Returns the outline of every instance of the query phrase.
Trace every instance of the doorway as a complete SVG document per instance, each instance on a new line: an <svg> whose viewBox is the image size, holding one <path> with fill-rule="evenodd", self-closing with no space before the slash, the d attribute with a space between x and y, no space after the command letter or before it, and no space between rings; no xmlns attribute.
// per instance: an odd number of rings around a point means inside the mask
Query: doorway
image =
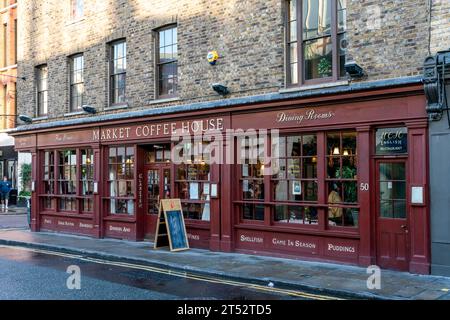
<svg viewBox="0 0 450 320"><path fill-rule="evenodd" d="M410 248L409 223L408 214L407 187L407 177L406 179L407 166L405 160L379 160L376 164L376 203L377 221L376 225L377 229L377 263L380 267L404 271L409 270Z"/></svg>
<svg viewBox="0 0 450 320"><path fill-rule="evenodd" d="M166 199L171 197L171 172L170 149L170 144L162 144L160 145L153 145L146 148L146 159L144 167L145 181L145 219L144 226L145 237L152 239L156 231L156 226L159 208L160 199Z"/></svg>

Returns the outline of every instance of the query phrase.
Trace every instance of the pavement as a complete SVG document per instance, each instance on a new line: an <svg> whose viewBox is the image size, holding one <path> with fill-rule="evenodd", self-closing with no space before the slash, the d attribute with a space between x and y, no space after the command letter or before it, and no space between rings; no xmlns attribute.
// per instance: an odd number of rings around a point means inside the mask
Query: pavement
<svg viewBox="0 0 450 320"><path fill-rule="evenodd" d="M317 293L353 299L434 300L438 299L450 300L450 278L437 276L421 275L385 270L381 271L381 289L368 289L367 280L370 275L365 268L345 265L304 261L233 253L210 252L206 250L194 249L173 253L165 249L154 250L152 242L130 242L121 240L103 239L94 239L85 237L50 233L33 233L27 230L0 230L0 245L19 246L83 255L96 258L133 263L202 275L277 287L301 290L305 292Z"/></svg>
<svg viewBox="0 0 450 320"><path fill-rule="evenodd" d="M26 215L27 213L27 208L25 207L9 206L9 208L7 209L0 207L0 216L11 215Z"/></svg>

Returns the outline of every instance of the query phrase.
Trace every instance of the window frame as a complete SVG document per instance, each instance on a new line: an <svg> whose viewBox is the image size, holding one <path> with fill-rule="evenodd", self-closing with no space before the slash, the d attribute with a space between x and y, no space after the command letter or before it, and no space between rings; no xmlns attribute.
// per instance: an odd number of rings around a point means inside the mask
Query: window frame
<svg viewBox="0 0 450 320"><path fill-rule="evenodd" d="M41 185L38 189L39 205L45 213L69 215L77 215L88 216L93 215L95 210L94 195L85 195L83 194L81 185L83 181L81 173L83 165L82 162L82 152L88 150L92 155L92 182L96 182L95 169L95 152L93 148L89 146L82 146L80 147L40 150L41 160L40 160L42 171L40 177ZM67 151L73 151L76 159L74 180L67 180L61 177L61 169L68 165L60 163L60 155ZM74 193L64 193L60 191L61 183L68 182L74 183ZM67 199L74 201L74 210L69 210L61 209L61 202ZM92 204L92 211L85 210L83 205L85 200L90 200ZM46 154L49 153L49 165L46 164ZM48 185L49 192L46 192L46 185ZM46 172L48 172L48 180L46 177ZM73 166L69 164L68 166Z"/></svg>
<svg viewBox="0 0 450 320"><path fill-rule="evenodd" d="M109 54L109 58L108 65L109 63L108 71L109 69L108 81L109 95L108 93L109 99L109 105L112 107L122 105L127 105L127 96L126 92L127 86L126 81L127 83L127 42L126 38L122 38L111 42L108 44ZM124 56L121 58L125 60L125 65L124 72L114 73L115 61L118 60L115 56L114 51L115 46L124 44ZM123 96L124 101L115 101L115 91L116 89L114 83L114 78L123 75L125 80L124 85L124 98ZM117 90L121 89L117 86Z"/></svg>
<svg viewBox="0 0 450 320"><path fill-rule="evenodd" d="M210 189L213 182L212 175L213 168L210 162L210 155L203 153L204 148L209 148L209 142L203 141L201 149L201 155L197 154L197 155L192 154L190 158L183 156L183 162L174 165L174 177L173 179L175 187L175 195L181 200L183 215L186 220L191 222L209 224L211 220L211 195L203 193L205 185L209 185ZM202 211L200 218L191 218L185 209L190 206L199 206ZM190 199L190 183L196 183L198 187L198 199ZM202 219L206 204L209 206L209 219ZM195 168L195 178L193 179L189 177L189 168ZM187 141L183 149L189 144L193 151L195 147L193 142L188 142ZM206 176L201 177L202 166ZM183 176L180 180L179 174L181 169L183 172Z"/></svg>
<svg viewBox="0 0 450 320"><path fill-rule="evenodd" d="M334 82L336 82L346 77L344 75L340 76L340 69L341 69L339 52L340 48L338 39L340 35L346 34L347 28L343 31L339 31L338 2L340 0L331 0L331 32L329 36L320 36L304 40L303 37L303 0L286 0L285 3L284 26L285 32L285 59L286 87L296 87L306 85L313 85ZM304 43L316 39L322 39L330 36L332 45L332 76L307 80L305 78ZM297 35L296 40L292 41L290 39L290 29L289 25L290 21L290 1L296 1L296 19L297 23L296 30ZM297 83L292 83L291 67L290 44L295 42L297 45ZM348 6L346 2L346 11Z"/></svg>
<svg viewBox="0 0 450 320"><path fill-rule="evenodd" d="M315 135L316 139L317 167L316 178L312 179L304 179L302 174L300 181L310 181L315 180L317 183L317 201L293 200L275 200L273 190L275 189L273 175L266 175L260 178L264 185L264 197L258 200L244 199L242 195L243 191L242 183L242 164L236 164L234 170L235 176L234 180L237 186L233 192L233 206L235 209L235 218L238 224L243 227L247 226L266 226L274 230L303 230L345 233L358 235L359 231L360 225L336 225L329 223L329 208L357 209L359 212L361 207L360 196L358 186L359 178L358 174L359 164L356 164L356 179L342 179L342 181L356 182L356 193L357 199L355 203L328 203L328 183L334 179L327 178L327 135L339 133L342 136L348 134L355 134L356 138L356 148L358 148L358 132L352 127L346 127L332 130L290 129L284 130L279 133L279 137L300 136L308 136ZM308 223L292 223L281 221L275 221L276 205L295 206L300 206L304 208L317 208L317 223L309 223L309 220L305 219ZM264 209L264 220L244 218L243 208L247 205L253 206L258 205ZM266 138L265 143L269 143L272 151L273 144L272 136ZM236 143L235 150L235 157L237 157L239 150L238 143ZM358 162L357 152L353 155Z"/></svg>
<svg viewBox="0 0 450 320"><path fill-rule="evenodd" d="M49 68L47 64L43 64L41 65L40 65L35 68L36 78L35 89L36 87L36 116L39 117L43 117L48 116L48 94L49 90L48 88ZM41 98L40 100L41 95L46 93L46 99L42 102L46 104L45 105L46 113L42 112L43 107L41 104ZM42 73L45 68L46 69L47 77L42 79ZM44 90L40 89L43 87L42 83L43 79L45 79L46 83L45 87L47 88Z"/></svg>
<svg viewBox="0 0 450 320"><path fill-rule="evenodd" d="M84 0L69 0L70 20L72 21L76 21L80 20L84 18ZM79 7L78 4L79 1L81 2L81 12L78 12Z"/></svg>
<svg viewBox="0 0 450 320"><path fill-rule="evenodd" d="M107 172L106 187L107 197L103 198L107 201L105 206L107 209L106 216L111 217L124 217L133 218L137 217L137 191L136 187L137 169L136 165L137 153L137 149L136 145L124 144L112 145L106 149L107 158L106 162L107 168ZM111 212L111 205L112 201L126 201L126 213ZM126 188L130 182L133 193L131 196L120 196L120 182L125 183ZM122 162L118 162L117 157L119 156L117 151L121 148L124 148L124 159ZM118 167L119 165L123 166L124 171L122 173L123 178L119 180L118 173ZM133 155L132 153L133 162L127 163L128 156L130 156L127 149L133 149ZM114 188L117 194L118 195L111 195L111 186L114 182L116 184L117 190ZM129 213L128 202L133 202L133 212ZM111 149L115 149L114 163L111 160ZM111 179L111 168L115 168L114 175L114 179ZM127 172L133 176L131 177L127 176ZM126 169L132 169L129 171Z"/></svg>
<svg viewBox="0 0 450 320"><path fill-rule="evenodd" d="M154 44L155 56L155 91L156 95L155 95L157 99L167 99L174 98L178 97L178 24L169 24L154 30L154 36L155 40ZM173 59L169 61L161 63L160 58L160 33L171 29L176 29L177 34L176 43L171 43L172 46L176 45L177 49L177 55L176 59ZM160 88L160 71L162 66L171 64L176 63L176 80L175 89L173 94L162 94Z"/></svg>
<svg viewBox="0 0 450 320"><path fill-rule="evenodd" d="M69 108L69 112L75 112L80 111L82 110L82 106L84 102L84 55L83 53L79 53L73 55L69 57ZM76 58L82 58L82 69L80 70L76 70L81 72L81 77L82 81L78 82L73 81L74 72L74 68L75 64L74 63ZM82 87L82 92L80 96L76 96L79 97L76 99L81 99L81 103L79 107L75 109L73 105L73 88L79 85L83 86Z"/></svg>

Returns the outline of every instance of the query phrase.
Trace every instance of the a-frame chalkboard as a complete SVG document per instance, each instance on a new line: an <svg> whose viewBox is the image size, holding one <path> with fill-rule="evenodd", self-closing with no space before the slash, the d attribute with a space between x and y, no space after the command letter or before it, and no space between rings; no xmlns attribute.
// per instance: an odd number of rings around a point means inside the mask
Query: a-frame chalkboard
<svg viewBox="0 0 450 320"><path fill-rule="evenodd" d="M185 226L181 203L180 199L165 199L160 201L159 212L158 214L157 227L155 238L154 247L156 249L169 246L171 251L180 251L189 249L189 245Z"/></svg>

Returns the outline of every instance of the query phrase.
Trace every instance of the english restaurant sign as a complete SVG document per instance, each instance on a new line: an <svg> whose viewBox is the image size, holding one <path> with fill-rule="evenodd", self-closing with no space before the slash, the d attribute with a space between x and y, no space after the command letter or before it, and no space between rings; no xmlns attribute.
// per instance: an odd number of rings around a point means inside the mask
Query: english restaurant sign
<svg viewBox="0 0 450 320"><path fill-rule="evenodd" d="M399 127L397 128L381 128L377 129L376 134L376 154L380 155L397 154L403 154L407 153L407 128L403 127Z"/></svg>

